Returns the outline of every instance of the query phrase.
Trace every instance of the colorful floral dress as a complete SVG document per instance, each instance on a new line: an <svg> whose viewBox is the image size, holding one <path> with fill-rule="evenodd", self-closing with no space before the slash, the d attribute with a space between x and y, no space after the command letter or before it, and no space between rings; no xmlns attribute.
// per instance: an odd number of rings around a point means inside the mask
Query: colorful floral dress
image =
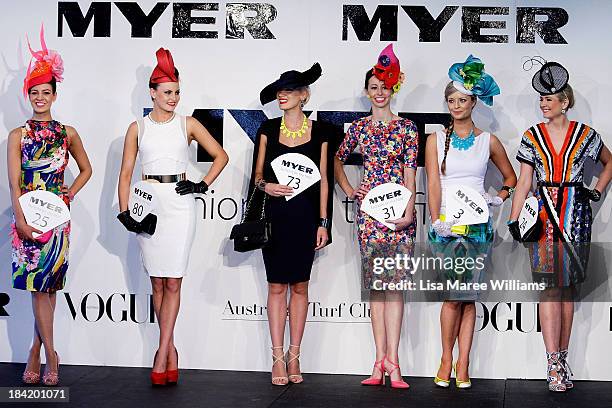
<svg viewBox="0 0 612 408"><path fill-rule="evenodd" d="M397 119L390 122L374 121L368 116L355 121L351 124L336 154L337 158L343 162L347 159L351 152L358 147L363 157L364 172L362 182L369 190L383 183L391 183L404 184L404 170L408 168L417 170L418 134L417 129L413 122L407 119ZM368 261L385 247L393 252L400 251L410 251L416 235L416 211L414 215L415 222L405 229L400 231L393 231L359 209L356 219L358 228L358 237L362 261ZM373 274L370 267L364 270L364 288L371 289ZM397 272L389 281L397 282L407 277Z"/></svg>
<svg viewBox="0 0 612 408"><path fill-rule="evenodd" d="M596 131L583 123L571 121L561 151L556 152L544 123L537 124L526 131L523 136L516 159L533 167L538 186L535 195L539 203L539 218L542 223L542 231L538 241L530 246L532 272L535 280L544 282L550 287L563 287L582 282L585 277L585 270L588 264L589 244L591 240L592 212L587 192L583 185L583 175L586 159L597 161L603 146L602 139Z"/></svg>
<svg viewBox="0 0 612 408"><path fill-rule="evenodd" d="M68 197L61 193L61 188L64 183L64 172L68 162L68 140L65 127L57 121L40 121L28 120L22 129L21 148L21 194L34 190L45 190L59 195L69 205ZM68 266L68 250L69 244L70 222L65 223L55 228L49 240L44 243L38 241L22 240L18 237L13 218L12 231L12 275L14 288L31 291L48 292L54 292L64 287L66 273Z"/></svg>

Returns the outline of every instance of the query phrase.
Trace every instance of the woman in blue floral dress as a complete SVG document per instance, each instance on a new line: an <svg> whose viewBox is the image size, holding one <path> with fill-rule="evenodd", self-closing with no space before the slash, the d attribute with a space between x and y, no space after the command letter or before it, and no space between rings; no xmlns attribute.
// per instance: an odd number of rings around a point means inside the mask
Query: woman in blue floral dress
<svg viewBox="0 0 612 408"><path fill-rule="evenodd" d="M50 109L57 96L56 84L62 80L63 64L60 55L46 47L41 29L42 51L32 53L36 63L29 68L24 83L24 94L28 97L33 109L33 116L24 126L11 131L8 137L8 171L14 217L11 227L12 255L12 279L14 288L32 292L32 304L35 321L33 341L22 379L24 383L33 384L40 382L40 351L44 344L46 359L45 373L42 378L44 385L57 385L59 381L59 358L55 350L53 335L53 318L56 301L56 292L64 287L68 261L70 222L66 222L39 236L41 231L27 224L18 198L22 195L32 190L45 190L58 195L68 204L91 176L91 166L79 136L75 129L52 119ZM75 158L80 172L70 187L64 186L64 172L68 163L69 153Z"/></svg>
<svg viewBox="0 0 612 408"><path fill-rule="evenodd" d="M377 290L372 270L367 266L374 257L384 253L392 257L399 251L410 252L416 235L416 220L414 206L418 142L417 128L412 122L392 114L390 107L392 95L398 91L404 77L399 68L399 62L390 45L381 53L377 65L365 75L365 91L372 104L372 114L352 123L336 155L335 174L339 184L348 197L357 198L359 205L369 190L383 183L396 183L406 186L413 194L401 218L389 222L396 225L395 232L359 209L357 217L359 247L362 258L364 286L370 293L371 320L376 348L376 360L371 377L363 381L362 385L384 385L385 371L390 375L392 388L408 388L408 384L402 380L398 362L398 352L403 314L403 295L402 291ZM356 189L351 186L343 169L343 163L358 146L363 156L364 174L360 187ZM380 277L385 283L397 283L408 278L406 271L394 270Z"/></svg>

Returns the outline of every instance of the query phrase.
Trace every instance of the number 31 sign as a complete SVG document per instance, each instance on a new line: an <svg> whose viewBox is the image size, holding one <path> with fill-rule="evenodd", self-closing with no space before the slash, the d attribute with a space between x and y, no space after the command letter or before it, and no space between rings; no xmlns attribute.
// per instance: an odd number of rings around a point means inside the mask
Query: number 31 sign
<svg viewBox="0 0 612 408"><path fill-rule="evenodd" d="M68 208L62 199L57 195L51 192L43 190L35 190L24 194L19 197L19 202L25 217L27 224L41 231L43 234L62 224L67 223L70 219L70 213ZM37 234L33 235L36 239Z"/></svg>

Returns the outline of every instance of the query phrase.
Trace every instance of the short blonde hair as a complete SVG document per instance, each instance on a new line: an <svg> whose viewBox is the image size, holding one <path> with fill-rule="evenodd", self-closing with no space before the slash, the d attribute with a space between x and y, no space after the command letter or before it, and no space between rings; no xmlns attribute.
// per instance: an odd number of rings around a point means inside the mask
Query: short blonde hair
<svg viewBox="0 0 612 408"><path fill-rule="evenodd" d="M567 108L568 110L574 107L575 103L575 100L574 93L572 88L568 83L563 91L554 94L559 100L559 101L563 103L563 102L568 101L568 105Z"/></svg>

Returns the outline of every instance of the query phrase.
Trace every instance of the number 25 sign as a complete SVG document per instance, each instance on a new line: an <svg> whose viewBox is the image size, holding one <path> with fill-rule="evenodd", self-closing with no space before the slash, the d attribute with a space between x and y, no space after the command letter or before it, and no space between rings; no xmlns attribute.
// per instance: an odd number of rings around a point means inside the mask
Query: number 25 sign
<svg viewBox="0 0 612 408"><path fill-rule="evenodd" d="M25 217L27 224L41 231L43 234L62 224L67 223L70 219L70 212L64 201L57 195L51 192L43 190L35 190L24 194L19 197L19 202Z"/></svg>

